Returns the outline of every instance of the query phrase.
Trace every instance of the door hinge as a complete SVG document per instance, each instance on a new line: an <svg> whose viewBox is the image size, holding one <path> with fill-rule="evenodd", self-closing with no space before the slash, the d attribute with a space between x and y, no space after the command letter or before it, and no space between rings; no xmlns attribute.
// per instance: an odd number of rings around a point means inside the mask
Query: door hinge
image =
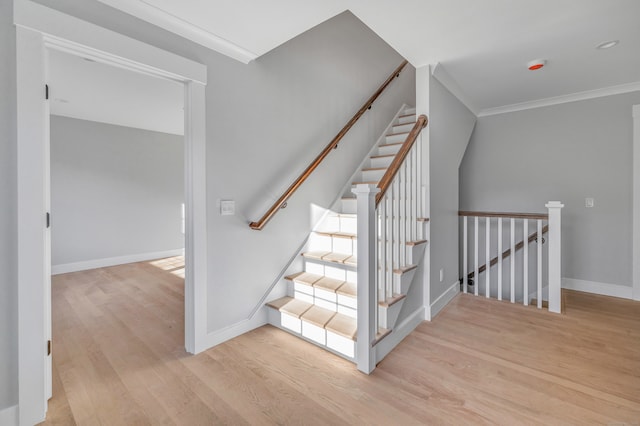
<svg viewBox="0 0 640 426"><path fill-rule="evenodd" d="M50 340L48 340L47 345L47 356L50 356L52 352L52 341Z"/></svg>
<svg viewBox="0 0 640 426"><path fill-rule="evenodd" d="M48 211L46 214L46 228L50 228L51 223L50 214Z"/></svg>
<svg viewBox="0 0 640 426"><path fill-rule="evenodd" d="M49 88L48 84L45 84L45 99L48 100L49 98Z"/></svg>

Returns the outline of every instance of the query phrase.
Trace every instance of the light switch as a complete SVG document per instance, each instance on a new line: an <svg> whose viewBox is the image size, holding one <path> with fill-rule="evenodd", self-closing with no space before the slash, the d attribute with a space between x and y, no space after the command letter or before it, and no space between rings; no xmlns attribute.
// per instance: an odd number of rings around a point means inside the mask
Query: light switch
<svg viewBox="0 0 640 426"><path fill-rule="evenodd" d="M235 211L235 201L233 200L221 200L220 203L220 214L223 215L234 215Z"/></svg>
<svg viewBox="0 0 640 426"><path fill-rule="evenodd" d="M594 198L585 198L585 207L590 208L594 207Z"/></svg>
<svg viewBox="0 0 640 426"><path fill-rule="evenodd" d="M440 269L439 274L439 278L440 282L443 282L444 278L444 269Z"/></svg>

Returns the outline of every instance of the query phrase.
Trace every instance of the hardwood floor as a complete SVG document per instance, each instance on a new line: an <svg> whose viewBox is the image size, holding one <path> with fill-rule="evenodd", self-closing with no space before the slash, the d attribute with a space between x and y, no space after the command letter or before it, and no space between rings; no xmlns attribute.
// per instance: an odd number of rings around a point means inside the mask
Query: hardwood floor
<svg viewBox="0 0 640 426"><path fill-rule="evenodd" d="M640 303L570 291L565 291L565 315L557 315L517 305L460 294L432 323L424 322L368 376L359 373L353 364L271 326L262 327L193 357L183 350L183 285L178 258L156 263L141 263L55 276L53 281L54 393L45 424L59 425L216 424L401 424L583 424L640 425Z"/></svg>

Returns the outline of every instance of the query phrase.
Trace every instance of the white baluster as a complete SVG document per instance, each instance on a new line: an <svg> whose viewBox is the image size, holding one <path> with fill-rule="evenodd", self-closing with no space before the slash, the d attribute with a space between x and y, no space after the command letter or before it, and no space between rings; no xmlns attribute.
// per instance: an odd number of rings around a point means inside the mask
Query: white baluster
<svg viewBox="0 0 640 426"><path fill-rule="evenodd" d="M515 303L515 219L511 217L510 222L510 299L511 303Z"/></svg>
<svg viewBox="0 0 640 426"><path fill-rule="evenodd" d="M378 208L380 212L381 221L380 219L380 257L381 261L379 267L379 274L381 277L379 287L378 301L384 301L386 298L386 277L387 273L386 271L388 266L387 259L387 196L385 195L381 201Z"/></svg>
<svg viewBox="0 0 640 426"><path fill-rule="evenodd" d="M501 216L498 220L498 264L497 262L498 268L498 300L502 300L502 273L503 275L502 266L502 259L503 245L502 240L503 226L502 219Z"/></svg>
<svg viewBox="0 0 640 426"><path fill-rule="evenodd" d="M411 222L412 226L412 240L418 240L417 227L417 220L418 216L417 213L417 188L419 187L417 177L417 149L415 144L411 151L412 171L412 190L413 188L412 197L412 218Z"/></svg>
<svg viewBox="0 0 640 426"><path fill-rule="evenodd" d="M490 287L491 283L490 278L490 266L491 256L490 245L491 241L490 226L490 217L487 217L485 221L485 283L485 297L490 298Z"/></svg>
<svg viewBox="0 0 640 426"><path fill-rule="evenodd" d="M390 193L389 192L392 188L391 186L385 197L385 201L387 204L386 210L387 222L387 234L386 257L386 270L385 291L385 295L388 283L393 281L393 252L392 248L393 232L393 225L392 221L393 211L393 201Z"/></svg>
<svg viewBox="0 0 640 426"><path fill-rule="evenodd" d="M523 224L523 244L524 242L523 250L523 303L526 307L529 303L528 282L528 267L529 263L528 254L528 219L524 219Z"/></svg>
<svg viewBox="0 0 640 426"><path fill-rule="evenodd" d="M463 290L465 294L468 292L468 225L467 216L463 216L463 275Z"/></svg>
<svg viewBox="0 0 640 426"><path fill-rule="evenodd" d="M479 219L476 215L474 218L474 249L475 247L474 254L474 295L478 296L479 292L478 287L479 289L479 252L478 248L479 244L478 238L479 240Z"/></svg>
<svg viewBox="0 0 640 426"><path fill-rule="evenodd" d="M542 307L542 253L543 241L542 224L542 220L538 219L537 222L537 306L540 310Z"/></svg>
<svg viewBox="0 0 640 426"><path fill-rule="evenodd" d="M405 234L406 227L405 223L406 217L406 206L405 202L406 196L406 189L405 185L406 181L406 161L400 168L399 172L396 177L399 187L399 219L398 223L399 233L398 244L399 264L401 267L406 265L406 232Z"/></svg>

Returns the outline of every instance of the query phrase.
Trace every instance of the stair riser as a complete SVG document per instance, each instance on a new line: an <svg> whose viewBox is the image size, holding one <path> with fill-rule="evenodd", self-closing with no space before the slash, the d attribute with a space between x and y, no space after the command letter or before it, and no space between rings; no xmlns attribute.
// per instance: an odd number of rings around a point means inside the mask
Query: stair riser
<svg viewBox="0 0 640 426"><path fill-rule="evenodd" d="M348 238L336 237L329 236L313 233L309 240L309 251L321 251L342 253L352 255L357 255L357 240Z"/></svg>
<svg viewBox="0 0 640 426"><path fill-rule="evenodd" d="M381 167L388 168L393 160L393 157L381 157L377 158L371 158L369 162L369 167L372 168L379 168Z"/></svg>
<svg viewBox="0 0 640 426"><path fill-rule="evenodd" d="M382 178L385 172L386 172L386 168L385 170L362 170L361 175L362 181L367 182L373 181L374 182L379 182Z"/></svg>
<svg viewBox="0 0 640 426"><path fill-rule="evenodd" d="M412 114L412 115L404 117L400 117L398 120L398 124L414 123L416 122L416 118L415 114Z"/></svg>
<svg viewBox="0 0 640 426"><path fill-rule="evenodd" d="M393 126L392 131L392 133L396 133L409 132L411 131L415 124L415 120L411 122L400 124Z"/></svg>
<svg viewBox="0 0 640 426"><path fill-rule="evenodd" d="M394 145L382 145L378 147L378 155L396 155L397 153L400 149L402 145L398 144Z"/></svg>
<svg viewBox="0 0 640 426"><path fill-rule="evenodd" d="M305 272L309 272L314 274L321 275L340 280L342 281L357 282L357 274L356 269L348 266L332 263L330 264L315 260L305 259L305 267L304 265Z"/></svg>
<svg viewBox="0 0 640 426"><path fill-rule="evenodd" d="M385 143L389 143L404 142L406 139L408 135L403 133L401 134L395 134L389 135L385 137Z"/></svg>
<svg viewBox="0 0 640 426"><path fill-rule="evenodd" d="M351 340L327 330L320 328L315 325L299 319L285 313L282 313L275 309L268 308L268 322L273 325L295 335L311 342L319 345L325 349L346 359L353 362L355 355L355 342Z"/></svg>

